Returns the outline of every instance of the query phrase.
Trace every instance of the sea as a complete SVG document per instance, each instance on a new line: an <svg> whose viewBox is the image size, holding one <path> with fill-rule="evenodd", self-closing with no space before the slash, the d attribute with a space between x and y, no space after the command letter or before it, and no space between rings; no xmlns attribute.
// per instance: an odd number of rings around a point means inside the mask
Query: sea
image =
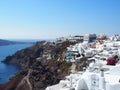
<svg viewBox="0 0 120 90"><path fill-rule="evenodd" d="M12 55L19 50L32 46L32 43L28 43L30 44L18 44L12 45L0 46L0 84L3 84L9 81L9 80L14 74L20 70L20 68L16 66L2 63L1 61L3 61L6 57L7 56ZM37 40L29 40L29 42L35 42L39 40ZM24 40L20 40L18 41L22 41ZM27 39L26 41L28 41Z"/></svg>

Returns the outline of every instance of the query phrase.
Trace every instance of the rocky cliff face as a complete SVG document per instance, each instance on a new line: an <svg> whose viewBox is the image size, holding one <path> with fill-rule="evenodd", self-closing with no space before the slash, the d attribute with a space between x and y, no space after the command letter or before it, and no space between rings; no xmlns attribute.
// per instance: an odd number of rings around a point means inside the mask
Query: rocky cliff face
<svg viewBox="0 0 120 90"><path fill-rule="evenodd" d="M72 44L76 44L75 43L71 43L67 41L59 44L57 45L53 45L49 42L43 41L42 42L38 42L31 47L21 50L17 52L12 56L8 56L4 61L5 63L17 65L21 67L21 71L11 80L10 81L12 84L9 85L8 83L5 85L10 87L9 89L5 89L5 88L1 86L0 89L2 88L2 90L44 90L47 86L52 85L58 83L60 79L62 79L67 75L68 75L70 70L69 70L72 64L65 61L64 60L64 54L66 50L66 46L67 47ZM16 78L21 76L21 78L18 82ZM15 82L17 83L15 86L14 83L13 82ZM13 89L10 89L11 88Z"/></svg>
<svg viewBox="0 0 120 90"><path fill-rule="evenodd" d="M0 90L43 90L48 86L58 83L61 79L64 79L66 75L68 75L71 71L72 63L64 61L65 53L68 46L76 44L78 42L74 43L71 43L68 41L61 43L60 43L56 45L51 44L51 42L41 41L43 42L38 42L31 47L21 50L17 52L13 55L12 56L8 56L4 61L5 63L17 65L21 67L21 70L7 83L3 85L0 85ZM76 66L76 70L83 70L83 67L88 67L86 66L90 63L87 62L87 58L83 58L74 63Z"/></svg>

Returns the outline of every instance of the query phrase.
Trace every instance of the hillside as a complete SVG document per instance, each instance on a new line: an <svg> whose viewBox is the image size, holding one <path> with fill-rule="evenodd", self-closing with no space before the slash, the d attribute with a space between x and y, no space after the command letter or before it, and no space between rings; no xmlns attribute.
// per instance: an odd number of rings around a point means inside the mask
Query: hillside
<svg viewBox="0 0 120 90"><path fill-rule="evenodd" d="M66 48L70 45L76 44L78 42L74 43L71 43L67 41L64 42L57 45L51 45L51 43L50 42L42 41L43 42L38 42L31 47L27 48L17 52L13 55L12 56L8 56L4 61L5 63L17 65L21 67L20 73L19 71L7 84L3 85L0 86L0 90L2 89L3 90L43 90L48 86L58 83L61 79L64 79L66 75L69 75L71 66L72 66L72 63L64 61L64 55L66 51ZM85 62L85 60L82 61ZM19 79L19 80L16 79L20 78Z"/></svg>

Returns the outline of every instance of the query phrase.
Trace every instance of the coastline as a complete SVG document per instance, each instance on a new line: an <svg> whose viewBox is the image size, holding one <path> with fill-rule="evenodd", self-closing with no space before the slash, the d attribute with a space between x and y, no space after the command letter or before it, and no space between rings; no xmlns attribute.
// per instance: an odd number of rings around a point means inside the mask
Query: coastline
<svg viewBox="0 0 120 90"><path fill-rule="evenodd" d="M1 78L0 82L1 80L0 84L4 84L10 81L8 80L10 79L16 75L16 73L18 73L21 69L21 67L17 65L13 64L15 65L7 63L4 61L7 56L10 56L16 53L16 52L21 50L22 49L27 48L25 47L29 47L33 44L16 44L14 45L0 46L0 50L5 52L1 52L0 55L1 60L0 63L0 72L1 70L0 77Z"/></svg>
<svg viewBox="0 0 120 90"><path fill-rule="evenodd" d="M36 90L44 90L47 86L51 85L56 84L62 79L64 79L66 75L69 75L71 71L74 72L75 68L74 64L72 67L72 63L71 63L64 61L64 55L66 51L66 48L71 45L75 45L77 42L78 41L74 42L64 41L60 43L56 44L52 43L54 42L41 41L34 44L33 46L20 51L11 56L10 56L8 60L6 58L6 61L10 64L15 64L20 66L23 68L19 71L26 70L24 77L19 83L17 88L19 88L19 85L20 87L22 82L22 86L24 86L23 82L27 80L27 85L29 89L31 87L30 84L32 85L32 88L36 88ZM25 89L20 89L23 90L27 90ZM13 84L11 87L14 86ZM27 76L28 74L29 78ZM30 74L29 72L30 69ZM11 79L10 82L12 81ZM20 74L19 72L18 74ZM29 83L28 81L29 79ZM28 79L25 79L26 78Z"/></svg>

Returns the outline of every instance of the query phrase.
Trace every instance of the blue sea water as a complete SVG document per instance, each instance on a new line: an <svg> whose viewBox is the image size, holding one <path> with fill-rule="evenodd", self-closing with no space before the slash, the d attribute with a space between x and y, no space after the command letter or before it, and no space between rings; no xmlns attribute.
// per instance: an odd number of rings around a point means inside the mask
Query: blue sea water
<svg viewBox="0 0 120 90"><path fill-rule="evenodd" d="M33 44L17 44L15 45L10 45L4 46L0 46L0 84L2 84L6 83L9 79L9 78L13 76L15 72L16 73L19 69L19 67L15 66L2 63L1 61L5 59L6 56L11 55L12 55L19 50L26 48L31 46Z"/></svg>

